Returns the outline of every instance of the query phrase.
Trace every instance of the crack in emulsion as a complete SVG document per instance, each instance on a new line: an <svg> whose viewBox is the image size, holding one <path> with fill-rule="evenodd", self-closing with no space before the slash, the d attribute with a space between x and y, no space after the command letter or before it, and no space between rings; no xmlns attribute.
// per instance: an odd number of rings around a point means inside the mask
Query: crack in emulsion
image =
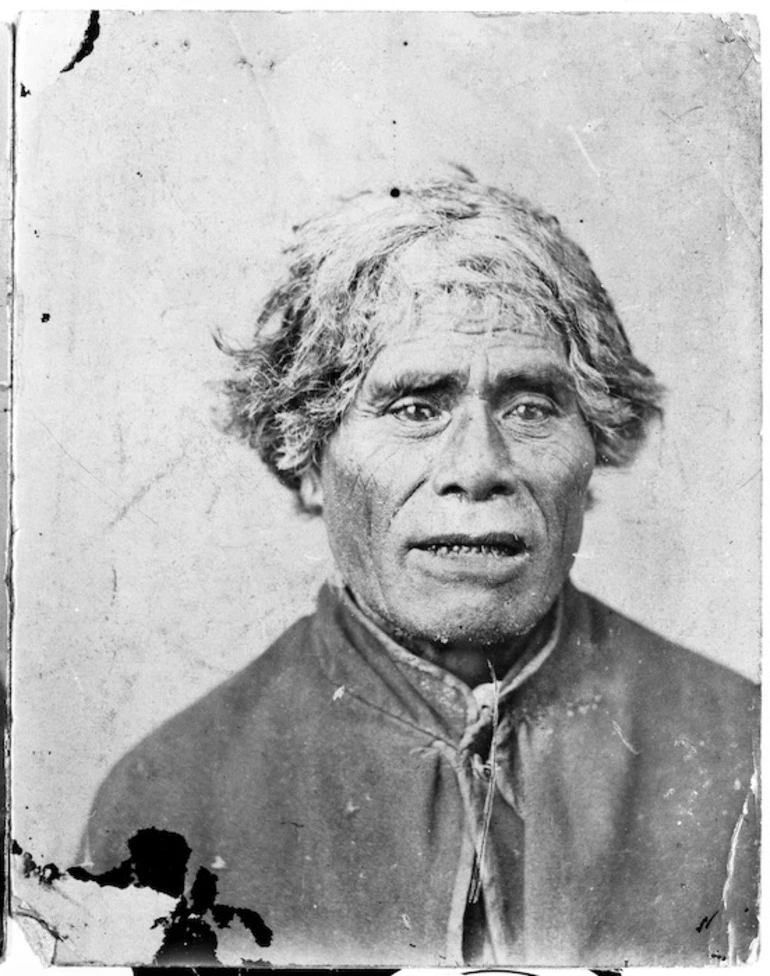
<svg viewBox="0 0 770 976"><path fill-rule="evenodd" d="M74 69L75 65L82 61L93 52L95 43L100 34L100 14L98 10L91 10L89 18L80 47L66 66L61 69L60 73L65 73Z"/></svg>

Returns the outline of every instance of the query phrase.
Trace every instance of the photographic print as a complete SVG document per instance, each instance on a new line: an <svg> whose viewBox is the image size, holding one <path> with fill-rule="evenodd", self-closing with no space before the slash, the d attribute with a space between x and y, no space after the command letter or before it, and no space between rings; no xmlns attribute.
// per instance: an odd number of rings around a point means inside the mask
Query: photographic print
<svg viewBox="0 0 770 976"><path fill-rule="evenodd" d="M43 961L66 965L285 967L701 966L752 961L757 955L760 408L760 71L757 21L741 15L105 11L23 14L18 25L13 371L11 909Z"/></svg>

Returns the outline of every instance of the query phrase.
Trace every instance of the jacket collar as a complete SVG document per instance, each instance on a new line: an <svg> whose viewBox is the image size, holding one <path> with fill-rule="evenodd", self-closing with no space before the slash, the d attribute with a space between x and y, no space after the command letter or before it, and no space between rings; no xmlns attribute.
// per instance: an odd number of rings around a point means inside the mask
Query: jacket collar
<svg viewBox="0 0 770 976"><path fill-rule="evenodd" d="M430 736L457 746L467 727L478 720L482 706L489 704L495 692L491 683L472 689L463 681L444 669L412 653L396 642L361 611L347 589L334 579L323 586L319 595L318 612L321 639L316 645L323 669L336 686L335 696L349 695ZM568 602L564 589L557 600L553 629L545 645L521 657L498 685L498 701L501 706L541 671L563 641Z"/></svg>

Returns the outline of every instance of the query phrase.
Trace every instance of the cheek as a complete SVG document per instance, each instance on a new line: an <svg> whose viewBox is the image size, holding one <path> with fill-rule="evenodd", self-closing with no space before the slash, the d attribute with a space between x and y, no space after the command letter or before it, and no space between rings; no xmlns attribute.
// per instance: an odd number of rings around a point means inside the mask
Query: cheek
<svg viewBox="0 0 770 976"><path fill-rule="evenodd" d="M322 466L322 480L327 511L330 503L337 509L346 510L365 522L368 529L378 531L386 530L393 516L412 490L412 485L420 480L416 469L425 466L425 449L405 451L403 445L385 442L380 438L371 438L377 442L370 446L359 445L355 451L342 451L335 444L328 451Z"/></svg>
<svg viewBox="0 0 770 976"><path fill-rule="evenodd" d="M592 440L586 431L586 437L579 437L550 445L538 460L537 468L539 475L537 480L540 506L546 515L562 521L565 527L576 520L582 519L588 489L595 463L595 453Z"/></svg>
<svg viewBox="0 0 770 976"><path fill-rule="evenodd" d="M383 498L387 493L372 466L354 457L341 457L330 452L323 464L321 477L324 501L323 514L331 547L337 561L347 565L369 563L373 552L379 548L374 544L382 530Z"/></svg>

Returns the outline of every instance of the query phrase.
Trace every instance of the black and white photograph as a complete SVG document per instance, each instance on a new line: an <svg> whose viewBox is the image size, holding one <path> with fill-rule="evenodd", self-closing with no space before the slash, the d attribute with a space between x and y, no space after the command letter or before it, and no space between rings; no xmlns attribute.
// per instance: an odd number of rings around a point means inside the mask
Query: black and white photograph
<svg viewBox="0 0 770 976"><path fill-rule="evenodd" d="M750 14L263 11L25 11L16 26L10 565L10 913L42 963L65 966L282 968L705 967L758 961L761 396L761 160L759 26Z"/></svg>

